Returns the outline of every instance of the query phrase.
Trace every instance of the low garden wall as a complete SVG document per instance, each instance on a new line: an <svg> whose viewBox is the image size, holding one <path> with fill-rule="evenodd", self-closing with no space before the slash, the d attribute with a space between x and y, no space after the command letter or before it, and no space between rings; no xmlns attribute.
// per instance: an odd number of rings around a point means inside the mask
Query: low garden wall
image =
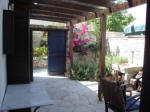
<svg viewBox="0 0 150 112"><path fill-rule="evenodd" d="M112 54L116 54L122 56L122 57L126 57L128 59L128 63L130 63L138 65L143 65L144 52L145 40L144 35L142 36L139 35L135 36L124 36L124 34L119 32L120 33L116 32L108 32L107 35L107 39L108 43L107 46L109 49L111 53Z"/></svg>
<svg viewBox="0 0 150 112"><path fill-rule="evenodd" d="M48 64L47 59L43 59L35 58L37 59L33 59L33 69L43 68L46 69L48 68Z"/></svg>

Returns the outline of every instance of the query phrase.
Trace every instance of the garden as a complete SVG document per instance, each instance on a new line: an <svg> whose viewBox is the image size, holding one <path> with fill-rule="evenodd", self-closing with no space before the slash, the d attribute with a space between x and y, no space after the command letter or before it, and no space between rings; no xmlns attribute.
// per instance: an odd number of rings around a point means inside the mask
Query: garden
<svg viewBox="0 0 150 112"><path fill-rule="evenodd" d="M88 21L79 25L73 26L73 40L72 44L73 50L73 67L70 72L69 68L68 70L67 68L67 72L72 75L70 75L70 78L74 80L93 80L97 81L98 79L99 65L99 56L100 36L100 20L98 19L94 19L89 21ZM106 28L108 32L110 31L123 32L124 27L128 24L134 20L134 18L129 14L125 11L121 11L123 12L119 12L109 15L107 18L107 23ZM123 57L118 54L112 53L108 47L106 46L106 51L105 66L105 76L112 76L113 72L112 68L112 64L123 64L128 63L128 59L125 57ZM44 61L44 63L47 63L47 38L47 34L45 31L44 35L44 39L40 42L40 47L34 48L33 51L33 58L37 64L42 61ZM69 59L70 56L68 54L70 53L67 53L66 59L67 58ZM92 29L95 29L91 31L91 26L95 27ZM106 45L108 45L109 44L107 40L106 43Z"/></svg>
<svg viewBox="0 0 150 112"><path fill-rule="evenodd" d="M71 74L70 78L74 80L93 80L98 81L99 63L99 48L100 44L98 39L95 40L97 41L92 41L90 37L89 38L88 26L84 24L84 25L81 26L81 28L75 28L74 26L74 37L72 45L73 49L73 58L74 64L73 62L73 67L71 70ZM122 57L117 54L115 54L111 55L110 51L107 50L106 54L105 63L106 63L105 70L105 77L112 76L113 72L112 68L112 64L121 64L128 63L128 59L124 57Z"/></svg>

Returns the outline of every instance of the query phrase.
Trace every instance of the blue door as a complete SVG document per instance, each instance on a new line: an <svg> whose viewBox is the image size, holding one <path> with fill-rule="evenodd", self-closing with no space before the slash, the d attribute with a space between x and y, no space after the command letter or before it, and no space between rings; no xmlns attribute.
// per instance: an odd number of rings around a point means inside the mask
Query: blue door
<svg viewBox="0 0 150 112"><path fill-rule="evenodd" d="M66 61L66 33L65 31L61 31L57 30L59 31L49 31L48 34L48 70L49 74L54 75L63 75L65 73Z"/></svg>

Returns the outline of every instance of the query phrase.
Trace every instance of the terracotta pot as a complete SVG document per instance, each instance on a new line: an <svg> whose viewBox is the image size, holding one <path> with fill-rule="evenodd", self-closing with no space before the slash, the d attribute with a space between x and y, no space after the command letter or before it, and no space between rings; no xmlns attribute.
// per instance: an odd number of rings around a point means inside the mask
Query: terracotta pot
<svg viewBox="0 0 150 112"><path fill-rule="evenodd" d="M106 76L105 79L107 80L111 80L112 78L112 76Z"/></svg>

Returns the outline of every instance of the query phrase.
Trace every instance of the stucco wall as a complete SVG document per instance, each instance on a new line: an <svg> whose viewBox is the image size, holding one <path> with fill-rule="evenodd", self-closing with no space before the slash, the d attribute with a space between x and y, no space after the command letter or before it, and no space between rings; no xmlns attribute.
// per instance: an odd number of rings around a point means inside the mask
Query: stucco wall
<svg viewBox="0 0 150 112"><path fill-rule="evenodd" d="M139 65L143 65L144 52L144 48L145 40L144 36L138 36L138 35L133 37L133 36L128 37L123 35L123 33L113 32L107 32L107 37L109 44L110 50L113 54L117 54L115 53L118 52L120 56L128 58L128 63L131 63Z"/></svg>
<svg viewBox="0 0 150 112"><path fill-rule="evenodd" d="M34 48L39 47L40 47L40 43L43 38L43 33L45 32L39 31L33 31L33 46Z"/></svg>
<svg viewBox="0 0 150 112"><path fill-rule="evenodd" d="M7 0L0 0L0 105L1 105L4 95L7 84L7 82L6 78L7 80L6 75L6 57L7 56L3 55L2 45L3 47L2 38L2 17L3 9L7 9Z"/></svg>

